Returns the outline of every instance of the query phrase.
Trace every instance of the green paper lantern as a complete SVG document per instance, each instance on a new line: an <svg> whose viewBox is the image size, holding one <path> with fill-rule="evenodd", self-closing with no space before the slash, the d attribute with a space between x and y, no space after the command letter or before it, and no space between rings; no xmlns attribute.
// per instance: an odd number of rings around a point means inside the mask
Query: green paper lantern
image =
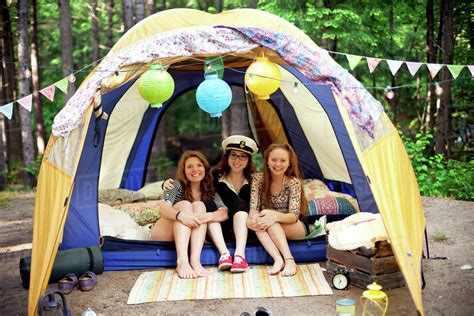
<svg viewBox="0 0 474 316"><path fill-rule="evenodd" d="M149 70L144 73L139 80L138 84L138 88L139 92L143 99L149 102L152 108L160 108L164 102L168 100L173 94L175 86L174 81L171 75L159 65L151 65Z"/></svg>

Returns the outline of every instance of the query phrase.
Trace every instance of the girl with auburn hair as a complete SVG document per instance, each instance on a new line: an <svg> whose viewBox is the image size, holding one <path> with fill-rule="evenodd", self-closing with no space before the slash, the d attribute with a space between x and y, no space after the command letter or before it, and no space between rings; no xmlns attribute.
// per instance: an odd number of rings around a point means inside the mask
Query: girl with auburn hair
<svg viewBox="0 0 474 316"><path fill-rule="evenodd" d="M173 188L165 191L165 202L160 205L160 218L152 228L151 239L158 241L175 241L177 256L177 273L180 278L192 278L209 276L210 272L201 265L200 259L207 229L211 222L219 222L228 218L227 209L219 196L214 191L209 163L203 154L197 151L186 151L182 155L178 164L178 169ZM190 245L190 255L188 258L188 249Z"/></svg>
<svg viewBox="0 0 474 316"><path fill-rule="evenodd" d="M288 240L294 240L303 239L310 231L305 218L307 209L307 201L304 194L302 178L299 169L296 155L293 149L289 144L273 143L265 150L263 173L259 173L252 176L250 208L249 218L247 222L249 228L255 231L258 238L263 246L274 261L273 265L269 273L273 275L280 272L284 276L293 276L296 272L296 264L289 247Z"/></svg>

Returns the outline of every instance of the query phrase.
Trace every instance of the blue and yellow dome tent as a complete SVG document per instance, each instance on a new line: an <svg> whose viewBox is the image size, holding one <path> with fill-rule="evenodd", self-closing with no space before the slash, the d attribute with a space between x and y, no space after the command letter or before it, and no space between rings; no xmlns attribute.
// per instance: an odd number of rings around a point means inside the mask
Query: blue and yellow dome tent
<svg viewBox="0 0 474 316"><path fill-rule="evenodd" d="M29 301L29 314L34 315L38 300L45 290L58 249L80 248L98 244L100 235L97 211L97 190L109 188L139 189L143 185L153 138L162 115L184 91L197 86L202 80L202 71L184 67L171 72L176 83L175 94L159 109L153 109L139 96L136 81L151 64L161 63L165 66L195 62L210 56L223 56L226 66L244 69L262 52L279 66L282 76L281 88L268 100L259 100L249 94L247 100L249 119L255 137L261 145L275 141L287 141L294 146L305 178L317 178L337 185L357 198L361 211L380 212L397 260L418 311L423 314L421 287L421 256L425 220L417 183L408 157L396 129L377 103L360 84L296 27L277 16L257 10L245 9L234 10L214 15L190 9L176 9L158 13L143 20L127 32L86 79L73 97L55 119L52 136L47 146L39 174L35 208ZM236 85L243 86L243 74L227 70L224 80ZM108 121L95 118L100 112L99 104L109 117ZM294 82L298 82L299 92L293 94Z"/></svg>

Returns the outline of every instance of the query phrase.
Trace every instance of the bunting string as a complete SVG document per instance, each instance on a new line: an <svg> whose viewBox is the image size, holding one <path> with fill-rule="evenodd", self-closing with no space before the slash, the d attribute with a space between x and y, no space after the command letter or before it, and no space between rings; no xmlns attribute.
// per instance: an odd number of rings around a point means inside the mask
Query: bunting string
<svg viewBox="0 0 474 316"><path fill-rule="evenodd" d="M358 66L361 60L365 59L370 73L373 73L383 60L386 62L392 75L395 76L404 63L413 77L419 70L425 64L433 80L444 66L451 72L452 79L428 83L427 85L435 86L439 84L456 80L465 67L471 72L471 77L458 78L462 80L471 80L474 75L474 65L453 65L417 62L379 58L349 54L331 51L325 51L329 54L343 55L348 59L349 67L352 71ZM77 70L69 69L70 75L38 91L2 106L0 106L0 112L9 119L12 119L13 107L15 102L27 110L31 112L32 106L32 94L39 92L49 100L53 102L56 91L56 88L65 94L67 93L69 82L74 82L76 79L75 75L84 72L89 72L88 68L97 64L107 56L96 61ZM215 59L205 60L193 57L190 58L197 62L165 67L165 69L176 69L184 67L203 65L209 67ZM378 86L372 87L343 87L343 89L393 90L410 87L416 87L418 84L408 84L404 85L383 87ZM108 72L116 75L135 70L117 70L95 70L97 71ZM271 78L279 81L292 83L296 87L298 83L281 79ZM234 71L244 73L244 71L226 66L224 68ZM37 66L37 68L49 68L64 69L59 67L43 66ZM30 73L30 65L26 65L23 70ZM5 63L18 63L1 60ZM221 56L214 58L216 59L221 58L226 56Z"/></svg>

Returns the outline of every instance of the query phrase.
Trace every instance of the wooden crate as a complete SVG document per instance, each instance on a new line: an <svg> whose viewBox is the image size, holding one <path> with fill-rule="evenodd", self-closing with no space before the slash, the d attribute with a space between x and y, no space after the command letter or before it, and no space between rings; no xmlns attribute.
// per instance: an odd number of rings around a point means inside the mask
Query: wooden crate
<svg viewBox="0 0 474 316"><path fill-rule="evenodd" d="M405 285L405 280L398 266L390 245L386 242L378 242L375 247L369 249L364 247L359 248L351 251L343 251L335 249L327 245L327 262L326 267L329 274L333 275L337 268L343 267L349 271L349 275L351 279L351 284L365 289L367 285L375 281L386 289L397 288Z"/></svg>

